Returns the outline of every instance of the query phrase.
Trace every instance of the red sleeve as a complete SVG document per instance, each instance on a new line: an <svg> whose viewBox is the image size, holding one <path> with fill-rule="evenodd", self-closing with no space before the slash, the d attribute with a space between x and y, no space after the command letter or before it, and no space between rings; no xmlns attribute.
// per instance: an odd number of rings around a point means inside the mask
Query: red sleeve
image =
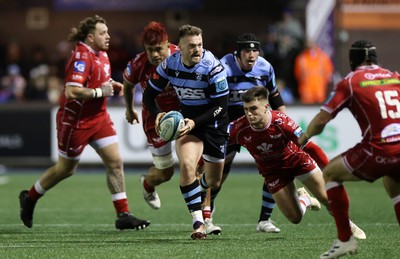
<svg viewBox="0 0 400 259"><path fill-rule="evenodd" d="M321 169L322 169L329 163L329 159L328 158L322 149L317 145L311 141L309 141L309 142L304 145L306 146L303 146L303 150L309 154L316 162Z"/></svg>

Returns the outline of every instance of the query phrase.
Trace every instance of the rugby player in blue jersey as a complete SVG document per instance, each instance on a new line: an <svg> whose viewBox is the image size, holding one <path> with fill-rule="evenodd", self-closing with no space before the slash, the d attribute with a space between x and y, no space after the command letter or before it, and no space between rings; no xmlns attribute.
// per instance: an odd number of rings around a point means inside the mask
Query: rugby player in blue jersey
<svg viewBox="0 0 400 259"><path fill-rule="evenodd" d="M221 63L226 69L228 85L230 90L228 109L229 121L231 122L244 115L242 96L247 90L255 86L263 86L269 90L269 102L272 109L285 113L286 109L275 82L275 74L272 65L260 55L260 42L253 33L244 33L237 38L237 48L235 52L227 54L221 59ZM281 230L272 224L270 220L270 216L275 205L275 202L268 190L267 186L263 183L262 196L262 206L256 231L277 233ZM222 229L218 226L213 224L211 215L214 208L213 201L218 193L218 189L217 192L213 191L210 198L206 199L211 201L210 206L207 203L202 213L206 223L207 234L220 233ZM228 176L235 154L240 151L240 145L228 145L222 179L222 184Z"/></svg>
<svg viewBox="0 0 400 259"><path fill-rule="evenodd" d="M143 103L151 113L156 116L156 129L160 120L165 113L160 112L155 102L155 97L166 87L170 85L174 88L181 103L181 112L185 118L186 125L181 130L180 136L176 141L176 151L180 168L180 188L188 209L192 216L193 230L191 239L206 239L206 230L202 213L201 202L201 191L199 182L195 175L199 159L204 159L204 167L205 174L202 185L216 192L220 187L225 158L225 150L228 137L227 127L229 122L227 112L229 93L225 70L221 63L210 51L203 49L202 29L191 25L183 25L179 30L179 45L180 50L172 54L159 65L149 81L148 85L143 94Z"/></svg>

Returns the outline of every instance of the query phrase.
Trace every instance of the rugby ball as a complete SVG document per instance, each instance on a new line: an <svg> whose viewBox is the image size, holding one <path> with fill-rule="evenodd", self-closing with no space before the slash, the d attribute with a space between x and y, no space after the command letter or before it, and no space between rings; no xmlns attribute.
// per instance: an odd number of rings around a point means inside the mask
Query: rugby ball
<svg viewBox="0 0 400 259"><path fill-rule="evenodd" d="M159 136L165 141L170 141L174 140L178 137L180 133L180 129L182 129L185 125L184 117L183 116L180 112L176 111L170 111L163 116L160 122L159 131Z"/></svg>

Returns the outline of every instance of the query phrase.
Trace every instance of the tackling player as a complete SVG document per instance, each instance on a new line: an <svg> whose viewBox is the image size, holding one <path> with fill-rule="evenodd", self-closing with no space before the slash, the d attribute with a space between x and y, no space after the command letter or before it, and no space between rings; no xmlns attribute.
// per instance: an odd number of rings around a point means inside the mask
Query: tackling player
<svg viewBox="0 0 400 259"><path fill-rule="evenodd" d="M321 207L320 202L329 209L327 197L324 187L322 172L319 167L324 167L329 161L322 149L311 141L307 141L301 146L297 144L302 129L287 115L278 111L271 110L268 101L268 90L260 85L247 90L243 97L243 107L245 115L230 124L230 131L229 144L241 144L246 148L255 160L259 172L264 178L265 182L277 205L288 220L295 224L299 223L308 208L318 211ZM294 179L299 180L318 199L312 198L304 188L296 189ZM352 222L348 221L359 238L365 238L365 234Z"/></svg>

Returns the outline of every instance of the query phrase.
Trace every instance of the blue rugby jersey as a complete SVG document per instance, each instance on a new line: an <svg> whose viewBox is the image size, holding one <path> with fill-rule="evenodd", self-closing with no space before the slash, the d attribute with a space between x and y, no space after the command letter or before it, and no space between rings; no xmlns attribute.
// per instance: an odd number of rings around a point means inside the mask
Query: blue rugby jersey
<svg viewBox="0 0 400 259"><path fill-rule="evenodd" d="M225 55L221 60L222 65L226 68L227 78L230 93L229 98L229 106L243 106L242 96L247 90L255 86L265 86L269 91L271 95L278 91L275 80L275 75L274 70L272 66L267 60L260 56L258 58L255 65L251 71L245 72L241 69L235 58L234 54L230 53Z"/></svg>
<svg viewBox="0 0 400 259"><path fill-rule="evenodd" d="M200 115L212 107L212 100L229 94L229 90L226 78L226 72L220 61L208 50L204 50L202 58L200 62L192 67L188 67L184 66L181 60L181 51L175 52L166 59L157 67L156 72L149 81L149 85L154 89L160 92L167 86L170 85L174 88L181 103L182 113L184 116L192 119Z"/></svg>

